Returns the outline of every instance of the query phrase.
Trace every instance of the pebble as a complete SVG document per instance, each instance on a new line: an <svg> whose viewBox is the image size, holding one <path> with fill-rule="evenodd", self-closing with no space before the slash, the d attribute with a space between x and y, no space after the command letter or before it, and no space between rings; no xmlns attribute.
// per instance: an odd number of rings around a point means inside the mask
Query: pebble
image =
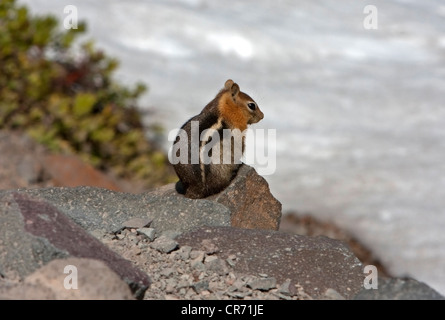
<svg viewBox="0 0 445 320"><path fill-rule="evenodd" d="M196 259L191 262L191 267L194 269L201 271L205 271L206 269L205 265L198 259Z"/></svg>
<svg viewBox="0 0 445 320"><path fill-rule="evenodd" d="M198 258L199 257L200 257L200 261L203 261L205 254L205 252L204 251L196 250L192 250L190 253L190 258L194 260Z"/></svg>
<svg viewBox="0 0 445 320"><path fill-rule="evenodd" d="M201 241L201 246L205 252L205 253L210 255L215 253L219 252L219 248L213 243L209 239L205 239Z"/></svg>
<svg viewBox="0 0 445 320"><path fill-rule="evenodd" d="M266 291L271 289L276 288L276 279L273 277L263 278L253 277L247 284L248 287L259 290Z"/></svg>
<svg viewBox="0 0 445 320"><path fill-rule="evenodd" d="M173 261L176 260L180 257L178 256L176 251L173 251L175 252L171 252L168 256L168 258L171 262L175 262Z"/></svg>
<svg viewBox="0 0 445 320"><path fill-rule="evenodd" d="M273 292L270 294L272 294L278 298L284 300L291 300L291 297L277 292Z"/></svg>
<svg viewBox="0 0 445 320"><path fill-rule="evenodd" d="M206 256L204 261L206 264L216 260L219 258L216 256Z"/></svg>
<svg viewBox="0 0 445 320"><path fill-rule="evenodd" d="M205 290L208 290L209 288L209 282L205 280L203 280L201 281L195 282L192 287L198 294Z"/></svg>
<svg viewBox="0 0 445 320"><path fill-rule="evenodd" d="M191 246L183 246L178 250L178 254L179 256L182 260L186 260L190 258L190 255L192 248Z"/></svg>
<svg viewBox="0 0 445 320"><path fill-rule="evenodd" d="M178 243L174 240L163 236L161 236L149 245L153 248L157 250L162 253L168 253L174 250L178 247Z"/></svg>
<svg viewBox="0 0 445 320"><path fill-rule="evenodd" d="M189 300L195 295L195 291L191 288L190 288L186 291L185 295L185 299L188 300Z"/></svg>
<svg viewBox="0 0 445 320"><path fill-rule="evenodd" d="M178 284L176 279L172 277L170 278L165 280L166 286L169 287L175 288L177 285Z"/></svg>
<svg viewBox="0 0 445 320"><path fill-rule="evenodd" d="M162 270L161 270L160 274L165 277L169 277L174 274L176 270L175 269L170 267L171 268L166 268Z"/></svg>
<svg viewBox="0 0 445 320"><path fill-rule="evenodd" d="M230 267L235 267L236 265L236 256L234 255L229 255L229 256L226 260L226 261Z"/></svg>
<svg viewBox="0 0 445 320"><path fill-rule="evenodd" d="M219 282L215 281L210 281L209 284L209 290L213 292L216 292L220 290L220 286Z"/></svg>
<svg viewBox="0 0 445 320"><path fill-rule="evenodd" d="M240 291L245 287L245 283L240 279L236 279L233 283L233 285L232 286L236 288L236 290Z"/></svg>
<svg viewBox="0 0 445 320"><path fill-rule="evenodd" d="M150 241L154 241L156 236L156 230L153 228L141 228L137 229L137 232L142 235L146 236Z"/></svg>
<svg viewBox="0 0 445 320"><path fill-rule="evenodd" d="M129 235L127 236L130 241L137 245L139 243L140 239L136 234L132 233L129 233L131 234L127 234Z"/></svg>
<svg viewBox="0 0 445 320"><path fill-rule="evenodd" d="M166 293L173 293L175 291L175 287L171 285L167 284L165 290Z"/></svg>
<svg viewBox="0 0 445 320"><path fill-rule="evenodd" d="M286 281L282 284L279 287L279 288L278 292L286 296L291 296L296 295L297 291L295 287L296 286L291 286L291 279L286 279Z"/></svg>
<svg viewBox="0 0 445 320"><path fill-rule="evenodd" d="M227 295L231 297L237 298L241 298L242 299L246 297L247 296L248 296L252 295L252 292L227 292Z"/></svg>
<svg viewBox="0 0 445 320"><path fill-rule="evenodd" d="M116 238L119 240L121 240L125 238L126 236L126 235L122 233L118 233L117 235L116 233Z"/></svg>
<svg viewBox="0 0 445 320"><path fill-rule="evenodd" d="M267 278L268 276L268 275L263 273L259 273L259 276L263 278Z"/></svg>
<svg viewBox="0 0 445 320"><path fill-rule="evenodd" d="M207 270L217 273L219 275L225 275L229 273L229 270L227 266L225 261L216 257L214 258L216 259L212 259L209 261L205 260L205 266Z"/></svg>

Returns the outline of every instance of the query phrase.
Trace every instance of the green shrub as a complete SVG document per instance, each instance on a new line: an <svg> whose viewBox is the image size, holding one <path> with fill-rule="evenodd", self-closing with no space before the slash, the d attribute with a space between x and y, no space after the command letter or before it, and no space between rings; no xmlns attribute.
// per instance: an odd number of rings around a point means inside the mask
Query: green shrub
<svg viewBox="0 0 445 320"><path fill-rule="evenodd" d="M15 0L1 0L0 5L0 129L24 130L37 140L49 147L53 151L78 154L84 159L98 168L112 171L121 177L145 179L148 185L155 185L171 180L171 169L164 153L157 149L146 137L146 129L142 124L142 116L136 104L138 98L146 89L144 85L138 84L133 88L127 88L113 81L112 76L118 65L116 60L108 57L102 52L95 49L92 43L84 43L77 49L73 49L73 41L87 29L85 23L78 23L78 29L60 30L56 19L50 16L30 16L26 7L18 5Z"/></svg>

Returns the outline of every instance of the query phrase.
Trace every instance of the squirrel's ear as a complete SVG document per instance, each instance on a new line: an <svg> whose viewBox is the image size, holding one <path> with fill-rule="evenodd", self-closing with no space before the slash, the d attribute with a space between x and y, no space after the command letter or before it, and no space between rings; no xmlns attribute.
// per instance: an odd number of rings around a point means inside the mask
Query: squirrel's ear
<svg viewBox="0 0 445 320"><path fill-rule="evenodd" d="M238 95L239 91L239 87L236 83L232 83L232 86L230 88L230 93L232 94L232 98L236 98Z"/></svg>
<svg viewBox="0 0 445 320"><path fill-rule="evenodd" d="M224 88L227 90L231 89L232 85L234 84L233 80L229 79L225 82Z"/></svg>
<svg viewBox="0 0 445 320"><path fill-rule="evenodd" d="M230 79L226 81L224 87L225 89L230 91L232 97L236 97L240 91L238 84L234 83L233 80Z"/></svg>
<svg viewBox="0 0 445 320"><path fill-rule="evenodd" d="M238 84L234 83L231 87L231 93L232 97L237 97L238 93L240 92L240 88L239 88Z"/></svg>

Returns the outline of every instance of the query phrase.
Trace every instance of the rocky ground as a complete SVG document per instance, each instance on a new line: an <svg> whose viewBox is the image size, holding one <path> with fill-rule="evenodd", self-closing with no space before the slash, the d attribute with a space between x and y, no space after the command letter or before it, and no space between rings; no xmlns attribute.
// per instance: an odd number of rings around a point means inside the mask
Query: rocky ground
<svg viewBox="0 0 445 320"><path fill-rule="evenodd" d="M194 300L259 299L303 300L310 299L438 299L443 298L429 287L412 279L395 279L388 276L369 251L344 232L332 225L297 215L281 216L281 204L271 195L266 181L256 174L255 169L245 166L230 186L220 194L204 200L187 199L177 193L173 184L152 190L141 190L136 182L121 181L95 170L75 157L52 155L23 135L0 131L0 299L189 299ZM375 264L379 271L379 290L364 290L364 265ZM78 291L66 289L67 266L76 266ZM93 187L75 187L79 185L89 185Z"/></svg>
<svg viewBox="0 0 445 320"><path fill-rule="evenodd" d="M237 262L237 255L233 254L225 259L220 257L216 254L219 250L212 242L204 243L203 247L198 249L185 245L178 248L178 243L168 238L161 237L152 242L146 236L142 235L135 229L127 229L115 237L106 236L105 242L115 251L131 261L151 276L152 284L143 299L208 299L212 300L235 299L284 299L288 300L307 299L313 299L299 286L292 286L290 279L279 284L275 278L263 273L255 275L238 272L233 269Z"/></svg>

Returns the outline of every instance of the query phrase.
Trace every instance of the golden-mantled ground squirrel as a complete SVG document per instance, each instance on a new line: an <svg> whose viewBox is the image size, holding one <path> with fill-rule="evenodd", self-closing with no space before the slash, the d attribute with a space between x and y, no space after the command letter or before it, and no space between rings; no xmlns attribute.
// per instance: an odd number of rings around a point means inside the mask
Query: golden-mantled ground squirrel
<svg viewBox="0 0 445 320"><path fill-rule="evenodd" d="M229 79L225 83L224 87L211 102L207 104L201 113L193 117L182 126L173 145L172 154L180 161L172 162L175 170L180 180L177 185L177 190L190 198L203 198L221 191L227 187L235 176L242 163L241 158L244 151L245 142L244 135L248 125L259 122L264 116L255 101L248 95L241 91L238 85Z"/></svg>

